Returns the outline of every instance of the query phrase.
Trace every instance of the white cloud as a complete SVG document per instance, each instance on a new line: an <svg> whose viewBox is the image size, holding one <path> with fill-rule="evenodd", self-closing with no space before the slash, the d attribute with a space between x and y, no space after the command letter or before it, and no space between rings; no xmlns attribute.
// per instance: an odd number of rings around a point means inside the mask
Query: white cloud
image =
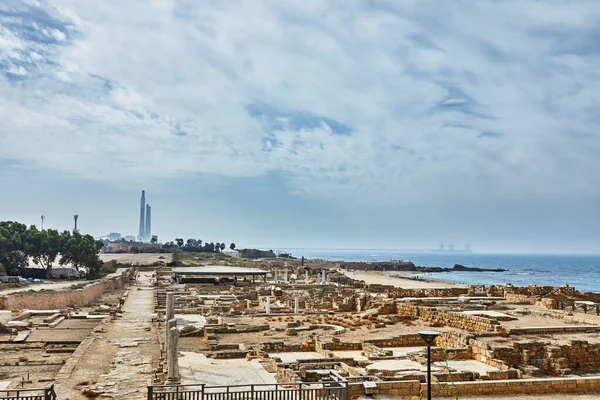
<svg viewBox="0 0 600 400"><path fill-rule="evenodd" d="M600 48L590 46L600 8L593 3L491 2L353 2L343 9L333 1L249 1L231 2L157 1L150 2L109 0L91 3L72 0L59 0L49 14L75 28L45 28L62 45L26 43L13 30L0 30L0 61L9 60L5 72L26 70L23 65L11 64L20 50L40 47L56 61L16 84L7 77L0 77L0 119L7 122L0 127L0 158L11 158L41 168L97 179L138 180L140 176L171 177L186 173L207 173L238 177L257 177L273 171L285 172L292 192L333 201L345 196L350 203L385 204L434 202L458 192L468 199L562 196L599 197L599 189L588 181L600 172L597 106L600 86L596 70ZM279 127L268 132L260 119L249 116L247 105L256 103L338 121L351 129L351 135L335 135L330 126L297 128L283 118ZM498 132L493 140L485 137L481 132ZM70 40L69 29L78 31Z"/></svg>

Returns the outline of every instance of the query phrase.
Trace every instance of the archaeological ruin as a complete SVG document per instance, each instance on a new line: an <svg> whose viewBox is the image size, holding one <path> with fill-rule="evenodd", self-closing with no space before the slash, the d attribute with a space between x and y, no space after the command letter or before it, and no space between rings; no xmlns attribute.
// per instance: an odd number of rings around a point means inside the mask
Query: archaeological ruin
<svg viewBox="0 0 600 400"><path fill-rule="evenodd" d="M388 271L354 271L332 262L252 261L239 260L234 264L225 262L191 267L141 266L120 269L118 273L95 283L52 291L2 293L0 285L0 399L28 397L38 399L73 398L154 399L308 399L376 397L423 398L427 385L427 367L430 361L433 396L463 398L502 395L558 393L600 393L600 294L582 293L571 287L467 286L398 278ZM425 344L419 331L437 331L428 361ZM368 283L364 274L376 274L390 284Z"/></svg>

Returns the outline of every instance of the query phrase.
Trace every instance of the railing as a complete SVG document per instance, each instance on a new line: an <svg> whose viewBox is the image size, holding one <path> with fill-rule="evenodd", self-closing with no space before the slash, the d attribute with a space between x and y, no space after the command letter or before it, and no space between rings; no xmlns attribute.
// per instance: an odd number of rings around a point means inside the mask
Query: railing
<svg viewBox="0 0 600 400"><path fill-rule="evenodd" d="M54 390L54 384L50 384L50 385L44 388L20 389L6 389L0 390L0 400L56 400L57 398L56 394Z"/></svg>
<svg viewBox="0 0 600 400"><path fill-rule="evenodd" d="M333 381L331 382L279 384L263 384L220 386L207 386L202 384L184 385L148 385L148 400L348 400L348 387L346 382Z"/></svg>

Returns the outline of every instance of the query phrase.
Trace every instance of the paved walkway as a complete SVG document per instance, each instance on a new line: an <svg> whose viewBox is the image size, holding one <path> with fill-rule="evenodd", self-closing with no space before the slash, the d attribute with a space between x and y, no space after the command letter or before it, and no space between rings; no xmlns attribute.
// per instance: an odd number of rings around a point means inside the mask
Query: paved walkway
<svg viewBox="0 0 600 400"><path fill-rule="evenodd" d="M244 359L232 359L228 360L214 359L209 359L205 355L191 352L180 352L179 363L179 370L182 383L186 384L203 383L209 385L226 385L259 384L265 383L272 384L276 383L275 374L268 373L263 367L258 360L247 361Z"/></svg>
<svg viewBox="0 0 600 400"><path fill-rule="evenodd" d="M90 398L83 395L85 391L91 395L95 393L106 399L138 399L145 398L147 385L152 380L152 368L156 363L160 354L156 331L151 321L153 316L154 291L151 285L151 272L140 273L138 285L131 287L122 311L122 317L110 321L100 329L96 329L80 346L79 355L75 354L74 364L71 371L61 371L57 377L57 393L59 399L69 400Z"/></svg>

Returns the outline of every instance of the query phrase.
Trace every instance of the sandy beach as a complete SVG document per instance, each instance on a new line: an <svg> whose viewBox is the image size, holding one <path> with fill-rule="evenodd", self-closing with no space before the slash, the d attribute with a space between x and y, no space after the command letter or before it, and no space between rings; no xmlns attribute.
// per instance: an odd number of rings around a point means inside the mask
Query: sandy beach
<svg viewBox="0 0 600 400"><path fill-rule="evenodd" d="M442 282L433 282L411 279L412 273L393 271L382 272L368 271L344 271L345 275L354 279L362 280L370 284L393 285L393 286L405 289L421 289L425 288L430 289L437 288L468 287L465 285Z"/></svg>

